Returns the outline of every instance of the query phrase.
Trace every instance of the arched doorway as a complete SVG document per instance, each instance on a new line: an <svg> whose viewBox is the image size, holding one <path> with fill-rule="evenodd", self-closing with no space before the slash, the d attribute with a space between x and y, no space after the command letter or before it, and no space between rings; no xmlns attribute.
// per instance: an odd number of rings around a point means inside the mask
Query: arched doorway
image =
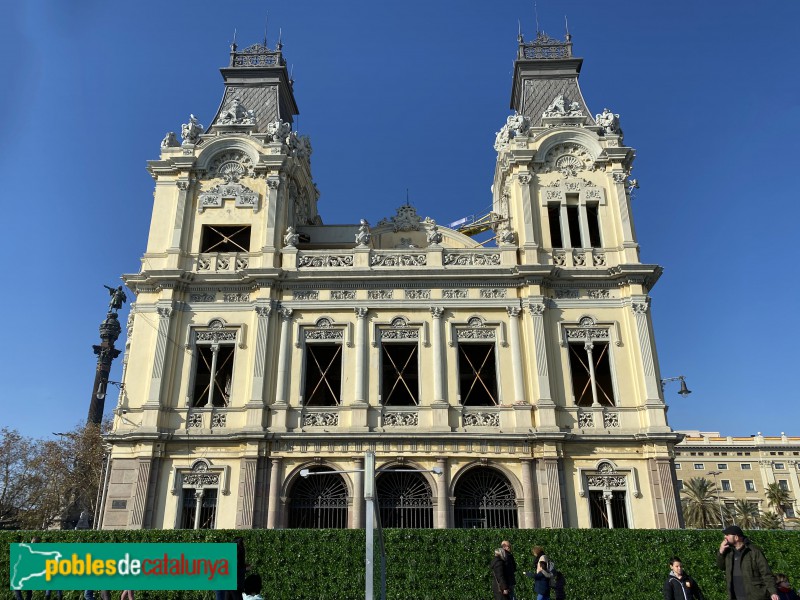
<svg viewBox="0 0 800 600"><path fill-rule="evenodd" d="M433 528L433 505L431 487L425 479L422 474L389 469L377 476L376 485L379 511L382 527L387 528Z"/></svg>
<svg viewBox="0 0 800 600"><path fill-rule="evenodd" d="M339 474L331 473L322 475L314 475L306 478L300 477L291 485L290 494L288 522L288 528L347 528L347 505L348 491L344 480ZM315 473L331 471L329 467L316 467L309 470Z"/></svg>
<svg viewBox="0 0 800 600"><path fill-rule="evenodd" d="M458 479L455 487L454 526L458 528L518 528L518 513L516 501L516 494L509 480L498 470L485 467L479 467L470 470Z"/></svg>

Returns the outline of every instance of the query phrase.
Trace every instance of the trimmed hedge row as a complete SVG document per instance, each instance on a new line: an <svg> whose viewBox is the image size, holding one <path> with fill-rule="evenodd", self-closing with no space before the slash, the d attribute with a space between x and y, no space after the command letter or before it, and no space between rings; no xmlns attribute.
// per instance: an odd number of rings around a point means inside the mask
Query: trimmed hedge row
<svg viewBox="0 0 800 600"><path fill-rule="evenodd" d="M530 546L542 545L565 575L569 600L607 599L646 600L660 598L661 588L668 572L668 558L678 554L709 600L725 600L724 575L716 569L715 558L722 536L718 531L684 530L615 530L595 529L475 530L386 530L385 535L387 558L387 598L391 600L484 600L491 597L489 564L494 550L504 538L511 540L520 570L531 568ZM343 600L364 598L364 530L249 530L235 531L140 530L134 531L93 531L1 532L0 577L9 582L9 544L27 540L40 534L45 542L227 542L239 534L245 539L248 565L263 577L263 594L266 600ZM751 539L762 547L774 572L786 572L794 586L800 581L800 532L772 531L752 531ZM212 592L136 592L138 600L213 599ZM533 598L532 581L520 574L516 594L521 599ZM67 592L65 598L81 598L79 592ZM376 577L376 596L380 587Z"/></svg>

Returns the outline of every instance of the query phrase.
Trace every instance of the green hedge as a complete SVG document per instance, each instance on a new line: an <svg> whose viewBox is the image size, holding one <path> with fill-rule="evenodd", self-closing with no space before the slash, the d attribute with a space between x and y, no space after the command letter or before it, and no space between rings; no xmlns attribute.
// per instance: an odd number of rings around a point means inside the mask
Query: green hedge
<svg viewBox="0 0 800 600"><path fill-rule="evenodd" d="M681 556L686 567L702 587L708 600L725 600L724 577L715 567L715 556L722 538L718 531L680 530L590 530L585 529L535 530L389 530L385 531L387 558L387 598L391 600L484 600L491 597L489 564L493 551L503 539L511 540L520 569L531 568L530 546L542 545L565 575L569 600L607 599L652 600L659 597L668 571L667 560L673 555ZM206 531L139 530L135 531L106 531L0 532L4 547L0 559L0 577L9 582L9 543L29 540L36 533L46 542L137 542L228 541L240 534L245 540L248 564L263 577L265 600L340 600L364 598L364 552L365 534L363 530L282 530ZM763 548L774 572L786 572L795 586L800 575L800 532L752 531L751 539ZM138 600L213 599L212 592L138 592ZM521 600L533 598L532 581L520 575L516 593ZM80 598L79 592L64 593L66 598Z"/></svg>

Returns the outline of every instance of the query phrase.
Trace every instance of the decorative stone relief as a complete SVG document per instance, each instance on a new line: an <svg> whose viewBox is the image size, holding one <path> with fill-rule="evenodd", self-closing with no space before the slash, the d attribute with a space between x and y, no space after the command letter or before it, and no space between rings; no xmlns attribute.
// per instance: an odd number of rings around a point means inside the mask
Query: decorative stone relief
<svg viewBox="0 0 800 600"><path fill-rule="evenodd" d="M410 300L429 299L431 298L431 290L427 289L406 289L404 292L405 298Z"/></svg>
<svg viewBox="0 0 800 600"><path fill-rule="evenodd" d="M578 428L582 429L594 427L594 416L592 412L584 412L582 411L578 413Z"/></svg>
<svg viewBox="0 0 800 600"><path fill-rule="evenodd" d="M202 415L197 413L193 414L189 414L187 418L186 425L187 428L202 428L203 422Z"/></svg>
<svg viewBox="0 0 800 600"><path fill-rule="evenodd" d="M305 340L330 341L340 341L344 339L344 332L342 328L332 329L304 329L304 336Z"/></svg>
<svg viewBox="0 0 800 600"><path fill-rule="evenodd" d="M554 265L559 266L565 266L566 262L566 253L562 250L553 250L553 261Z"/></svg>
<svg viewBox="0 0 800 600"><path fill-rule="evenodd" d="M555 297L558 299L574 299L579 297L579 290L575 289L555 289Z"/></svg>
<svg viewBox="0 0 800 600"><path fill-rule="evenodd" d="M464 413L463 420L464 426L482 426L499 427L500 423L499 414L496 412L470 412L468 413Z"/></svg>
<svg viewBox="0 0 800 600"><path fill-rule="evenodd" d="M291 124L281 120L277 120L269 123L266 128L267 141L273 143L281 143L286 144L288 136L291 132Z"/></svg>
<svg viewBox="0 0 800 600"><path fill-rule="evenodd" d="M628 173L626 172L615 172L611 174L615 183L624 183L627 181L628 177Z"/></svg>
<svg viewBox="0 0 800 600"><path fill-rule="evenodd" d="M368 298L371 300L385 300L393 298L393 290L368 290Z"/></svg>
<svg viewBox="0 0 800 600"><path fill-rule="evenodd" d="M256 192L238 183L216 185L209 190L200 194L198 200L198 212L200 213L209 208L222 208L224 199L235 199L235 208L251 208L257 211L259 203L259 197Z"/></svg>
<svg viewBox="0 0 800 600"><path fill-rule="evenodd" d="M419 340L419 330L415 328L413 329L384 329L380 330L380 340Z"/></svg>
<svg viewBox="0 0 800 600"><path fill-rule="evenodd" d="M457 341L467 340L496 340L495 328L459 328L456 331Z"/></svg>
<svg viewBox="0 0 800 600"><path fill-rule="evenodd" d="M183 141L184 144L195 144L199 139L200 135L204 132L204 128L193 114L190 114L189 123L183 124L181 129Z"/></svg>
<svg viewBox="0 0 800 600"><path fill-rule="evenodd" d="M209 472L206 464L198 461L192 468L190 472L181 473L182 484L186 486L200 487L212 485L218 485L220 477L219 473Z"/></svg>
<svg viewBox="0 0 800 600"><path fill-rule="evenodd" d="M644 302L635 302L630 306L634 314L645 314L649 308L648 303Z"/></svg>
<svg viewBox="0 0 800 600"><path fill-rule="evenodd" d="M331 300L354 300L356 297L356 292L349 290L332 290L331 293Z"/></svg>
<svg viewBox="0 0 800 600"><path fill-rule="evenodd" d="M369 244L371 239L371 235L369 229L369 224L366 219L361 219L359 229L355 236L355 240L356 244L360 247L365 247Z"/></svg>
<svg viewBox="0 0 800 600"><path fill-rule="evenodd" d="M530 127L529 119L523 115L515 112L515 114L508 116L505 124L496 135L494 146L496 151L500 151L508 146L511 140L519 136L523 136L527 135Z"/></svg>
<svg viewBox="0 0 800 600"><path fill-rule="evenodd" d="M313 267L317 268L336 267L351 267L353 264L353 255L332 255L327 254L313 256L305 255L301 256L298 261L298 267Z"/></svg>
<svg viewBox="0 0 800 600"><path fill-rule="evenodd" d="M413 206L407 204L398 208L395 216L379 221L378 227L384 227L391 226L393 232L406 231L420 231L421 227L421 219Z"/></svg>
<svg viewBox="0 0 800 600"><path fill-rule="evenodd" d="M195 331L195 340L198 342L208 342L212 343L227 342L231 342L236 340L237 330L233 329L226 329L221 321L213 320L207 329Z"/></svg>
<svg viewBox="0 0 800 600"><path fill-rule="evenodd" d="M211 421L211 425L212 429L215 428L226 428L226 414L214 413L216 414L212 414Z"/></svg>
<svg viewBox="0 0 800 600"><path fill-rule="evenodd" d="M214 302L216 299L216 295L207 293L196 293L190 295L190 301L193 302L203 303L204 302Z"/></svg>
<svg viewBox="0 0 800 600"><path fill-rule="evenodd" d="M500 253L480 254L473 252L448 252L444 254L444 265L461 266L489 266L500 265Z"/></svg>
<svg viewBox="0 0 800 600"><path fill-rule="evenodd" d="M606 256L604 252L593 252L592 254L593 266L606 266Z"/></svg>
<svg viewBox="0 0 800 600"><path fill-rule="evenodd" d="M605 299L610 298L610 291L606 289L592 289L587 292L589 297L595 299Z"/></svg>
<svg viewBox="0 0 800 600"><path fill-rule="evenodd" d="M586 255L584 251L580 250L573 250L573 262L574 266L586 266Z"/></svg>
<svg viewBox="0 0 800 600"><path fill-rule="evenodd" d="M550 149L545 158L545 172L559 171L564 176L576 176L578 172L591 169L593 162L591 155L587 149L582 145L571 142L566 142L557 145Z"/></svg>
<svg viewBox="0 0 800 600"><path fill-rule="evenodd" d="M250 294L246 293L227 293L223 295L223 301L231 303L242 302L249 302L250 298Z"/></svg>
<svg viewBox="0 0 800 600"><path fill-rule="evenodd" d="M568 340L608 340L610 336L608 328L586 328L576 329L570 328L566 330L566 336Z"/></svg>
<svg viewBox="0 0 800 600"><path fill-rule="evenodd" d="M217 266L218 270L228 270L230 266L230 257L225 255L219 255L217 258Z"/></svg>
<svg viewBox="0 0 800 600"><path fill-rule="evenodd" d="M530 312L532 316L543 316L545 309L545 305L542 303L530 302L529 307Z"/></svg>
<svg viewBox="0 0 800 600"><path fill-rule="evenodd" d="M443 299L460 299L467 298L468 294L467 290L459 289L445 289L442 293Z"/></svg>
<svg viewBox="0 0 800 600"><path fill-rule="evenodd" d="M399 427L410 426L418 426L418 412L412 412L404 411L402 412L386 412L383 416L383 426L395 426Z"/></svg>
<svg viewBox="0 0 800 600"><path fill-rule="evenodd" d="M502 244L512 244L512 245L516 243L516 236L515 232L511 230L507 223L502 226L498 232L497 237L499 243Z"/></svg>
<svg viewBox="0 0 800 600"><path fill-rule="evenodd" d="M542 116L547 118L570 116L576 116L580 117L584 116L580 103L576 101L571 102L562 94L557 96L544 112Z"/></svg>
<svg viewBox="0 0 800 600"><path fill-rule="evenodd" d="M307 413L303 415L302 423L302 427L339 426L339 416L337 412L314 412L312 413Z"/></svg>
<svg viewBox="0 0 800 600"><path fill-rule="evenodd" d="M175 132L167 132L165 136L161 142L161 148L179 147L180 144L177 140Z"/></svg>
<svg viewBox="0 0 800 600"><path fill-rule="evenodd" d="M605 428L620 428L619 417L619 412L605 412L603 420Z"/></svg>
<svg viewBox="0 0 800 600"><path fill-rule="evenodd" d="M504 288L494 288L492 289L481 289L479 293L481 299L495 299L506 298L508 290Z"/></svg>
<svg viewBox="0 0 800 600"><path fill-rule="evenodd" d="M319 291L313 290L293 290L293 300L319 300Z"/></svg>
<svg viewBox="0 0 800 600"><path fill-rule="evenodd" d="M221 178L227 183L238 183L242 177L253 177L254 169L252 161L248 154L239 150L229 150L215 156L209 165L206 174L206 178Z"/></svg>
<svg viewBox="0 0 800 600"><path fill-rule="evenodd" d="M221 125L255 125L255 116L254 111L247 109L238 98L233 98L220 113L215 123Z"/></svg>
<svg viewBox="0 0 800 600"><path fill-rule="evenodd" d="M443 316L444 312L444 308L439 306L431 306L430 309L431 314L434 319L439 319Z"/></svg>
<svg viewBox="0 0 800 600"><path fill-rule="evenodd" d="M396 254L388 255L376 254L371 257L371 266L423 266L427 264L427 256L424 254Z"/></svg>

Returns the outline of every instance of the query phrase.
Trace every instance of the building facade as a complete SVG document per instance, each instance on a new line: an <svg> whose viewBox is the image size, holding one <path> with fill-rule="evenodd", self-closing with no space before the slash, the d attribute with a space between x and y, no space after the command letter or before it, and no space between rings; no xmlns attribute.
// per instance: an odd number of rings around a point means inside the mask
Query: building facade
<svg viewBox="0 0 800 600"><path fill-rule="evenodd" d="M592 117L577 82L583 59L573 57L571 40L558 41L541 34L531 43L520 38L512 85L511 115L497 135L492 214L483 222L495 236L493 245L481 245L462 230L441 226L406 204L378 223L323 224L312 174L310 140L291 128L298 110L280 46L232 47L220 108L205 131L193 116L182 128L182 141L167 133L159 159L147 163L155 184L152 222L141 271L122 278L137 298L129 320L122 389L112 435L111 467L101 510L102 528L207 528L364 527L364 453L375 451L380 515L384 527L607 527L676 528L681 526L672 450L680 437L668 427L650 315L648 294L662 272L659 266L641 263L631 213L633 149L625 145L618 116L607 109ZM320 474L303 479L303 468Z"/></svg>
<svg viewBox="0 0 800 600"><path fill-rule="evenodd" d="M783 507L786 519L796 519L800 511L800 437L755 435L743 437L721 436L720 432L702 432L695 430L681 432L686 436L675 448L675 466L678 479L678 487L682 488L684 482L696 477L701 477L714 482L719 492L719 499L725 507L732 511L735 500L745 500L757 505L761 513L775 511L774 507L770 507L766 494L767 488L770 484L776 483L790 494L791 502Z"/></svg>

